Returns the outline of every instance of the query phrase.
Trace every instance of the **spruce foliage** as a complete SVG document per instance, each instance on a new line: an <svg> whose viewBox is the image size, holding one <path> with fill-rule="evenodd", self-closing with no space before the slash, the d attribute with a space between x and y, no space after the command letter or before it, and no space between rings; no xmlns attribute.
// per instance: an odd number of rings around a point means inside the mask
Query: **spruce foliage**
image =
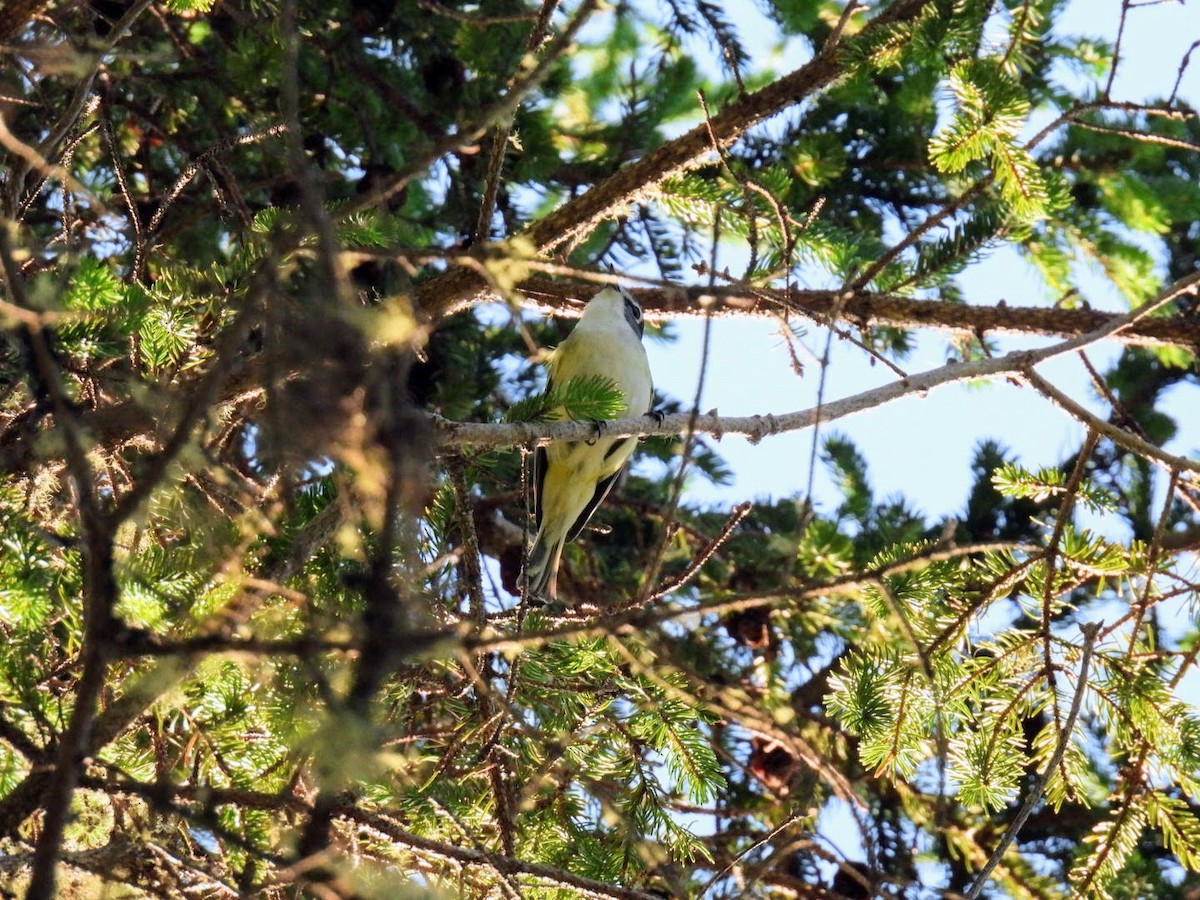
<svg viewBox="0 0 1200 900"><path fill-rule="evenodd" d="M860 9L822 0L537 5L520 0L195 0L76 4L51 0L4 14L0 223L0 881L6 896L271 897L1191 897L1200 889L1200 713L1196 701L1200 462L1177 438L1195 404L1200 125L1186 95L1189 59L1173 60L1157 97L1116 98L1118 47L1061 28L1064 0L891 0ZM1054 464L1026 465L1003 444L1026 425L999 421L961 464L973 482L955 517L927 515L920 497L877 491L870 456L822 419L812 460L797 459L788 484L829 482L833 492L742 499L716 432L649 436L584 536L565 550L559 604L539 605L519 592L529 526L527 449L455 439L457 422L550 435L560 418L603 423L625 406L611 379L576 379L547 389L537 361L570 327L538 313L590 295L597 271L642 275L650 346L675 339L675 314L709 314L714 365L726 314L773 316L796 374L824 382L834 340L892 371L978 305L976 266L999 254L1028 270L1039 294L998 302L984 327L946 338L947 374L1008 352L1007 334L1042 343L1077 337L1053 317L1119 298L1124 313L1182 285L1152 316L1175 330L1151 344L1113 326L1121 356L1064 403L1032 364L1005 372L1082 419L1086 438ZM697 479L727 487L728 504L696 501ZM656 397L661 413L692 413L691 397ZM1124 3L1121 18L1157 15L1156 4Z"/></svg>

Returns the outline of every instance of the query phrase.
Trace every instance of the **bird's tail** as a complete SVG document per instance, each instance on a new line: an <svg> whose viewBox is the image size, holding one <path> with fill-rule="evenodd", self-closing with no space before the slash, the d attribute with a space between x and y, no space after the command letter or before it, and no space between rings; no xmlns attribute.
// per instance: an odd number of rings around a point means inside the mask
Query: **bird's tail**
<svg viewBox="0 0 1200 900"><path fill-rule="evenodd" d="M539 531L529 551L526 574L527 594L532 597L539 597L552 601L556 599L557 589L557 578L564 542L562 538L555 539L549 537L543 532Z"/></svg>

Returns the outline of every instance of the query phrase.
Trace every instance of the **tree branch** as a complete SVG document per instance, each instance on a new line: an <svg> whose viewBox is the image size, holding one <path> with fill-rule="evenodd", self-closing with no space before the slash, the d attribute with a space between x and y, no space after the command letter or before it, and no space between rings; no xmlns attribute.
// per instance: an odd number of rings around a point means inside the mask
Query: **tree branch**
<svg viewBox="0 0 1200 900"><path fill-rule="evenodd" d="M1196 463L1185 457L1176 456L1124 429L1095 415L1044 378L1032 371L1021 373L1021 378L1037 391L1087 428L1110 439L1116 444L1138 455L1161 464L1169 471L1196 471Z"/></svg>
<svg viewBox="0 0 1200 900"><path fill-rule="evenodd" d="M624 166L618 172L529 226L521 236L539 252L545 252L586 231L649 188L682 171L710 152L714 140L727 147L749 128L831 84L847 70L844 51L864 43L885 26L914 19L932 0L897 0L868 22L858 34L841 42L839 52L822 53L802 67L755 92L738 97L716 115L636 161ZM416 306L435 321L471 303L486 286L480 273L464 267L457 267L421 285L415 292Z"/></svg>
<svg viewBox="0 0 1200 900"><path fill-rule="evenodd" d="M331 805L331 815L377 832L391 842L420 853L463 864L486 867L506 876L526 876L561 887L577 889L591 895L627 900L655 900L654 894L594 880L551 866L526 861L479 849L453 845L408 832L385 816L362 809L354 803L339 801ZM123 778L116 780L89 779L89 787L110 792L128 792L145 798L158 806L163 806L178 814L184 813L171 801L202 802L211 805L234 805L252 809L275 810L285 809L300 812L311 811L312 806L293 795L202 785L147 784Z"/></svg>
<svg viewBox="0 0 1200 900"><path fill-rule="evenodd" d="M967 895L967 900L975 900L981 892L989 876L1001 859L1032 811L1034 806L1044 792L1049 779L1059 764L1071 739L1071 734L1087 688L1088 670L1096 639L1101 623L1086 623L1080 626L1084 637L1076 689L1071 707L1052 757L1026 797L1021 808L978 876Z"/></svg>
<svg viewBox="0 0 1200 900"><path fill-rule="evenodd" d="M604 424L605 437L650 436L674 436L692 430L719 438L727 434L738 434L756 442L767 436L812 427L817 421L828 422L870 409L903 397L923 393L940 386L962 381L1024 374L1046 360L1106 339L1132 326L1184 294L1195 295L1200 289L1200 272L1177 281L1157 297L1126 315L1111 318L1102 327L1041 349L1016 351L999 357L955 363L902 378L888 384L814 408L789 413L731 417L682 413L663 417L660 423L652 416L626 418ZM462 423L434 417L442 447L470 445L496 447L543 443L559 440L589 440L595 435L595 423L571 421L508 424ZM1200 462L1174 456L1171 461L1181 470L1200 471Z"/></svg>
<svg viewBox="0 0 1200 900"><path fill-rule="evenodd" d="M774 290L733 285L725 287L691 286L633 290L648 317L705 316L710 308L712 316L772 316L793 312L822 321L836 319L867 327L927 328L952 333L1037 335L1067 337L1080 336L1117 322L1124 315L1085 308L1010 306L1006 302L977 306L863 290ZM1116 337L1125 345L1157 347L1183 347L1200 353L1200 319L1188 316L1165 316L1143 319L1123 329ZM520 291L547 313L564 315L563 301L569 298L586 300L601 288L536 278L520 284Z"/></svg>
<svg viewBox="0 0 1200 900"><path fill-rule="evenodd" d="M708 288L693 286L633 290L650 318L705 315L701 298L717 297L720 303L711 314L717 317L746 316L777 317L782 309L825 321L835 317L864 327L881 326L933 329L950 333L1039 335L1075 338L1121 322L1123 316L1094 310L1005 306L972 306L865 291L805 290L754 292L736 286ZM128 400L112 406L78 412L79 427L109 447L140 438L157 445L162 422L161 411L145 409L143 400ZM1142 318L1106 336L1128 346L1181 347L1200 353L1200 319L1184 316ZM0 468L15 472L24 471L34 461L33 447L44 419L35 415L12 420L0 434ZM563 305L566 298L585 300L597 291L596 286L537 278L522 283L521 290L541 311L560 316L571 314ZM227 380L224 394L241 391L261 374L254 359L246 361L243 372ZM480 301L495 299L484 291L477 297ZM764 302L764 294L780 305Z"/></svg>

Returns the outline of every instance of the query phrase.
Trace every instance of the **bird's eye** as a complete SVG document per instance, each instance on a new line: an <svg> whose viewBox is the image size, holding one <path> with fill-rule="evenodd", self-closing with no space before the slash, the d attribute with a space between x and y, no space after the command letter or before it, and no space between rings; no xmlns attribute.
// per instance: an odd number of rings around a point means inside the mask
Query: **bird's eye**
<svg viewBox="0 0 1200 900"><path fill-rule="evenodd" d="M639 305L631 298L626 297L626 306L632 313L635 319L640 321L642 318L642 311Z"/></svg>

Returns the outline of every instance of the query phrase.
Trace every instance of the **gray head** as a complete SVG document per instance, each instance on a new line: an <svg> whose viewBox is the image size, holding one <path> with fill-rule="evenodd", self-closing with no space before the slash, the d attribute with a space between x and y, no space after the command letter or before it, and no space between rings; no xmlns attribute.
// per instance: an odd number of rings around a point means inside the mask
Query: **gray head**
<svg viewBox="0 0 1200 900"><path fill-rule="evenodd" d="M622 287L617 287L616 291L620 294L624 305L624 315L627 322L640 338L644 335L644 324L642 308L636 299L629 291Z"/></svg>

